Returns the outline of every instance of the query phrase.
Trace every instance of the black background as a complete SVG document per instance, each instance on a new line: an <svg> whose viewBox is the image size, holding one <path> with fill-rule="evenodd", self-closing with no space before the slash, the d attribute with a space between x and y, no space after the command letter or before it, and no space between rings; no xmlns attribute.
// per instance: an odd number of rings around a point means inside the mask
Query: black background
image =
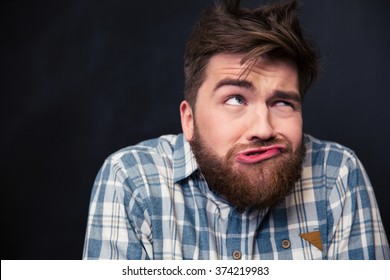
<svg viewBox="0 0 390 280"><path fill-rule="evenodd" d="M116 150L148 138L181 131L178 108L183 94L183 47L193 25L203 7L211 4L212 0L170 1L146 0L141 1L97 0L24 1L8 0L1 3L1 76L1 157L2 259L81 259L90 193L95 176L105 158ZM366 167L376 193L386 231L390 233L390 212L387 198L390 193L388 182L390 148L388 142L390 130L389 91L390 70L389 1L371 0L341 0L313 1L305 0L302 7L302 20L321 53L321 72L319 81L308 93L304 106L304 121L305 131L319 138L339 142L353 149ZM247 1L248 5L262 1Z"/></svg>

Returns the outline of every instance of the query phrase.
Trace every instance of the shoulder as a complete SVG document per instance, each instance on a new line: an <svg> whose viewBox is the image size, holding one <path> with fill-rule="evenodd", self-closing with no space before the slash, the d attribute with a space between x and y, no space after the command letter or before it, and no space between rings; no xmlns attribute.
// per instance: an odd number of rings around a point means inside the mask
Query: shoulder
<svg viewBox="0 0 390 280"><path fill-rule="evenodd" d="M149 161L153 161L158 158L171 158L173 154L175 145L178 135L163 135L163 136L156 138L143 141L135 145L129 146L118 151L114 153L107 158L108 161L119 161L125 164L134 164L133 160L139 163L146 163Z"/></svg>
<svg viewBox="0 0 390 280"><path fill-rule="evenodd" d="M312 180L317 180L323 182L329 188L334 187L336 183L342 181L353 187L352 181L356 178L360 181L364 181L369 182L366 172L363 166L353 150L340 144L334 142L319 140L309 135L305 135L304 138L306 149L306 158L303 166L304 170L304 176L308 177Z"/></svg>
<svg viewBox="0 0 390 280"><path fill-rule="evenodd" d="M306 134L304 136L304 141L306 149L306 162L315 167L325 167L329 172L331 168L332 169L338 170L346 165L358 165L359 161L354 151L347 147L335 142L320 140L310 135Z"/></svg>
<svg viewBox="0 0 390 280"><path fill-rule="evenodd" d="M146 182L152 182L156 177L165 178L171 176L173 163L173 156L175 148L175 144L179 136L180 135L165 135L158 138L146 140L135 145L129 146L118 151L110 155L105 161L105 166L109 166L110 172L119 174L123 181L127 181L127 183L137 185L145 185Z"/></svg>
<svg viewBox="0 0 390 280"><path fill-rule="evenodd" d="M304 134L304 141L307 151L308 154L328 154L331 156L344 155L348 157L356 157L354 151L347 147L338 143L330 141L321 140L314 137L308 134Z"/></svg>

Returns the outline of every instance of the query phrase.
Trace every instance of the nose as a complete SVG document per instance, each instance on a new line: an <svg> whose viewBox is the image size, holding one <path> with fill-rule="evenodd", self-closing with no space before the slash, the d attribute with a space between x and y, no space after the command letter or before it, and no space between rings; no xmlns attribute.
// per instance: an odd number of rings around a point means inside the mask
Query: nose
<svg viewBox="0 0 390 280"><path fill-rule="evenodd" d="M246 140L251 142L256 140L260 140L264 141L272 139L276 137L276 133L274 128L272 124L272 119L270 114L268 110L264 108L252 113L248 120L248 128L246 134Z"/></svg>

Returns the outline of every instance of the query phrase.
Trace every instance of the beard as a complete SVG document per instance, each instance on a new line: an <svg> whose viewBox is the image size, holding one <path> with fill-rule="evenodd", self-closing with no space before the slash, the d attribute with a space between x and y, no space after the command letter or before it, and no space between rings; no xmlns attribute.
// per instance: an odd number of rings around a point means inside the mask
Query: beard
<svg viewBox="0 0 390 280"><path fill-rule="evenodd" d="M275 139L271 139L264 141L258 139L248 144L237 144L232 147L224 157L219 157L202 139L196 126L194 136L190 144L201 173L205 178L210 189L221 196L227 201L236 207L238 211L242 212L246 209L251 210L268 208L281 201L294 187L296 181L301 177L302 165L305 157L306 151L303 140L296 151L293 151L291 144L287 141ZM253 164L242 164L238 167L234 168L235 158L238 152L251 148L258 148L277 144L280 144L286 147L280 154L269 159Z"/></svg>

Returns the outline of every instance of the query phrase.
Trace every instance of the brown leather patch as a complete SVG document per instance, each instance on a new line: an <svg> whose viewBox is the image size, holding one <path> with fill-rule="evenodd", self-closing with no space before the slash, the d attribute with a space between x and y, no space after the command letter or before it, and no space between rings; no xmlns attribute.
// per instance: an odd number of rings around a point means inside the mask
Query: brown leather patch
<svg viewBox="0 0 390 280"><path fill-rule="evenodd" d="M317 248L322 251L322 244L320 231L315 231L311 232L299 234L299 236L307 241L313 245Z"/></svg>

